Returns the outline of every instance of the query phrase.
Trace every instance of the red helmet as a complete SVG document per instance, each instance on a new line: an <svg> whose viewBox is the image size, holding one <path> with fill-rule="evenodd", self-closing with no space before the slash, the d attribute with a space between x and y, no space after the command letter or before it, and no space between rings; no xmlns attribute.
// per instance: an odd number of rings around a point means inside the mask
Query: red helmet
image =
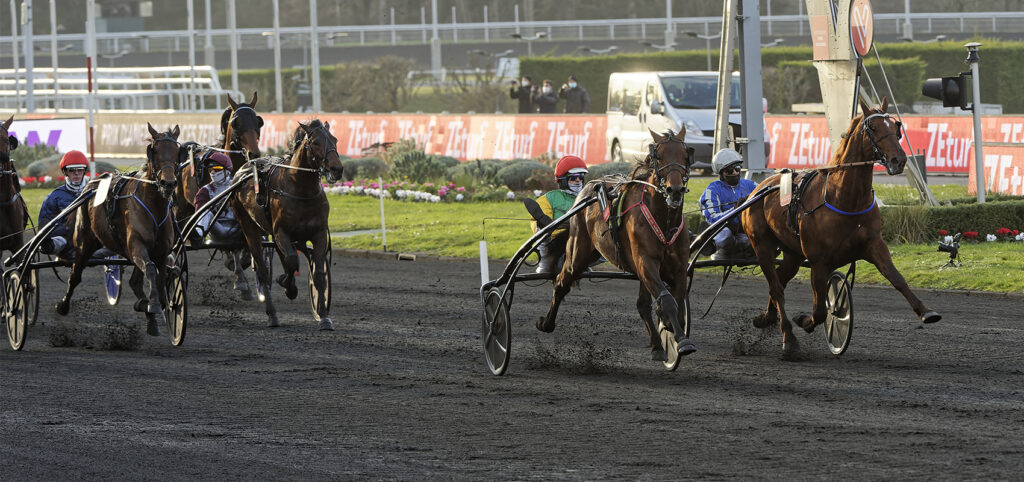
<svg viewBox="0 0 1024 482"><path fill-rule="evenodd" d="M69 167L75 167L88 168L89 164L88 158L82 152L75 150L71 150L63 155L59 166L61 170L63 170Z"/></svg>
<svg viewBox="0 0 1024 482"><path fill-rule="evenodd" d="M584 173L588 172L586 163L579 157L571 155L564 156L557 162L555 170L555 177L560 178L564 177L571 173L575 173L580 172Z"/></svg>

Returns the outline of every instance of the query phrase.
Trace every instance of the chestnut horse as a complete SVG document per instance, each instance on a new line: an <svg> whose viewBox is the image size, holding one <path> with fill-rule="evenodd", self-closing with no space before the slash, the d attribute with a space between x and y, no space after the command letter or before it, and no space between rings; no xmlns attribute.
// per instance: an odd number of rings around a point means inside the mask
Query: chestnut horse
<svg viewBox="0 0 1024 482"><path fill-rule="evenodd" d="M333 330L333 324L329 317L327 259L330 244L328 228L329 203L319 179L326 175L330 183L341 179L343 167L337 152L337 139L329 130L329 124L314 120L307 124L298 124L289 143L290 156L285 164L276 163L273 158L256 159L247 163L235 179L235 191L231 196L232 206L240 223L256 268L257 280L263 294L270 327L279 326L275 308L271 300L269 267L263 254L262 241L264 235L273 235L276 250L280 255L284 272L276 281L286 289L286 296L293 300L297 295L294 273L298 268L298 256L295 249L303 249L308 241L312 243L311 274L316 291L314 316L321 330Z"/></svg>
<svg viewBox="0 0 1024 482"><path fill-rule="evenodd" d="M881 217L872 188L874 164L881 164L890 175L902 174L907 158L900 144L902 125L887 116L888 100L884 98L879 109L870 109L862 99L859 103L863 113L852 120L830 164L808 182L797 208L796 232L787 220L789 207L780 205L778 192L771 193L742 213L741 220L769 285L770 299L765 313L754 320L755 327L766 327L778 322L783 335L783 356L787 359L797 359L799 346L785 310L784 290L805 259L809 261L814 299L813 315L801 314L794 320L808 333L826 319L826 288L829 275L833 270L858 260L868 260L905 298L923 323L939 322L941 316L927 308L914 294L892 262L889 250L881 235ZM779 185L781 175L775 175L762 182L757 189ZM780 248L783 254L782 263L776 269L776 253ZM809 176L812 171L803 171L799 177Z"/></svg>
<svg viewBox="0 0 1024 482"><path fill-rule="evenodd" d="M130 261L136 267L128 283L139 300L135 306L136 311L145 311L148 322L147 331L153 337L160 334L156 316L162 313L167 304L165 286L169 257L175 238L175 227L171 213L173 194L176 187L179 127L160 133L147 123L152 140L147 147L147 164L136 176L117 175L112 178L111 187L105 194L112 207L106 201L95 207L91 201L79 207L71 221L75 223L73 240L76 251L65 295L56 305L57 312L63 316L69 312L70 300L75 287L80 283L82 272L95 251L104 246ZM143 273L147 284L143 292ZM89 185L96 185L100 180L93 180Z"/></svg>
<svg viewBox="0 0 1024 482"><path fill-rule="evenodd" d="M0 254L6 249L13 253L20 249L23 243L23 233L29 221L29 215L27 207L21 193L21 187L18 173L10 156L10 151L15 149L18 145L18 139L10 135L8 130L13 121L13 115L0 125Z"/></svg>
<svg viewBox="0 0 1024 482"><path fill-rule="evenodd" d="M689 239L682 207L688 181L692 150L684 144L684 133L660 135L651 131L654 140L645 159L639 162L628 180L607 178L588 183L576 199L583 199L595 196L600 185L610 191L614 188L621 200L617 200L622 211L617 230L610 229L603 217L600 205L595 203L571 219L564 265L554 283L553 297L548 314L537 321L537 329L546 332L553 332L559 304L585 270L602 256L621 270L634 273L641 282L637 307L648 334L654 360L665 362L668 358L652 316L652 306L656 303L658 316L666 328L674 332L678 355L688 355L697 349L688 336L684 321L686 303Z"/></svg>
<svg viewBox="0 0 1024 482"><path fill-rule="evenodd" d="M229 105L222 114L221 123L221 129L224 140L223 150L229 151L233 166L233 173L237 172L244 163L252 159L261 157L259 146L260 132L264 122L254 109L259 99L255 90L248 103L237 103L227 94L227 98Z"/></svg>

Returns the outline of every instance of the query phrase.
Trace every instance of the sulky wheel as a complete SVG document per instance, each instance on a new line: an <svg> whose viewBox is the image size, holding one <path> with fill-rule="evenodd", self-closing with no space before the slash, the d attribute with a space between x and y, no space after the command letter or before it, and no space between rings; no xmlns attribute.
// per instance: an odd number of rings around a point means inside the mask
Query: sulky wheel
<svg viewBox="0 0 1024 482"><path fill-rule="evenodd" d="M104 277L106 297L109 305L116 305L120 299L122 280L122 273L126 266L115 264L105 266L105 270ZM119 256L115 259L121 259Z"/></svg>
<svg viewBox="0 0 1024 482"><path fill-rule="evenodd" d="M492 374L500 376L506 371L510 357L511 335L511 328L509 314L509 303L507 299L502 299L500 288L493 288L486 293L483 305L484 313L482 328L482 336L485 359Z"/></svg>
<svg viewBox="0 0 1024 482"><path fill-rule="evenodd" d="M168 271L167 288L167 297L168 305L166 315L168 336L173 346L180 346L184 341L186 332L188 315L187 282L187 271L180 271L176 268Z"/></svg>
<svg viewBox="0 0 1024 482"><path fill-rule="evenodd" d="M308 277L310 302L314 315L317 315L318 311L316 303L317 295L320 294L314 283L313 272L314 274L314 262L311 253L308 257L309 269ZM325 262L326 262L326 284L325 291L326 307L329 311L331 304L331 274L332 258L331 249L328 248Z"/></svg>
<svg viewBox="0 0 1024 482"><path fill-rule="evenodd" d="M828 279L826 295L826 316L823 330L829 350L836 355L841 355L848 347L852 331L853 309L852 294L845 275L838 271L834 271Z"/></svg>
<svg viewBox="0 0 1024 482"><path fill-rule="evenodd" d="M18 351L23 348L27 330L27 319L26 292L20 273L16 270L11 270L3 275L4 302L3 311L3 316L8 338L12 349Z"/></svg>
<svg viewBox="0 0 1024 482"><path fill-rule="evenodd" d="M24 288L25 307L27 324L31 326L35 324L37 320L39 308L39 284L37 270L30 270Z"/></svg>

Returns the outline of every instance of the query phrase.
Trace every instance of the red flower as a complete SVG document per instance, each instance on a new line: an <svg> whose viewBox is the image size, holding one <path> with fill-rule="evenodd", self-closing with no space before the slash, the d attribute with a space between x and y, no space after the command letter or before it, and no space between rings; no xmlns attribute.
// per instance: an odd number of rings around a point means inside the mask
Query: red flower
<svg viewBox="0 0 1024 482"><path fill-rule="evenodd" d="M1011 231L1011 235L1015 237L1020 233L1020 231L1015 229Z"/></svg>
<svg viewBox="0 0 1024 482"><path fill-rule="evenodd" d="M940 229L938 232L938 233L940 236L944 236L948 235L948 231L943 229Z"/></svg>
<svg viewBox="0 0 1024 482"><path fill-rule="evenodd" d="M963 233L963 237L969 239L974 239L978 237L979 233L975 231L966 231Z"/></svg>
<svg viewBox="0 0 1024 482"><path fill-rule="evenodd" d="M23 181L27 184L30 184L36 182L37 177L22 177Z"/></svg>
<svg viewBox="0 0 1024 482"><path fill-rule="evenodd" d="M1008 228L1003 227L1005 228L999 228L996 233L999 236L1008 236L1011 232L1012 231Z"/></svg>

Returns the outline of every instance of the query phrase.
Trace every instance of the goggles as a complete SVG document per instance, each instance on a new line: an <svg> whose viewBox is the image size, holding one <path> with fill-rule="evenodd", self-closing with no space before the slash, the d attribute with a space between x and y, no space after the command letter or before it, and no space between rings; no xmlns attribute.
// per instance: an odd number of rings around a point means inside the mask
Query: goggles
<svg viewBox="0 0 1024 482"><path fill-rule="evenodd" d="M85 173L87 169L84 167L79 167L75 166L77 167L69 167L65 168L65 171L70 174L72 173L75 174Z"/></svg>
<svg viewBox="0 0 1024 482"><path fill-rule="evenodd" d="M219 165L212 165L208 167L210 168L209 169L214 172L223 170L224 168L223 166Z"/></svg>
<svg viewBox="0 0 1024 482"><path fill-rule="evenodd" d="M732 166L734 167L728 167L724 169L722 169L721 173L725 175L731 175L740 173L741 169L738 167Z"/></svg>
<svg viewBox="0 0 1024 482"><path fill-rule="evenodd" d="M573 173L565 176L564 178L569 182L583 182L585 179L585 173Z"/></svg>

